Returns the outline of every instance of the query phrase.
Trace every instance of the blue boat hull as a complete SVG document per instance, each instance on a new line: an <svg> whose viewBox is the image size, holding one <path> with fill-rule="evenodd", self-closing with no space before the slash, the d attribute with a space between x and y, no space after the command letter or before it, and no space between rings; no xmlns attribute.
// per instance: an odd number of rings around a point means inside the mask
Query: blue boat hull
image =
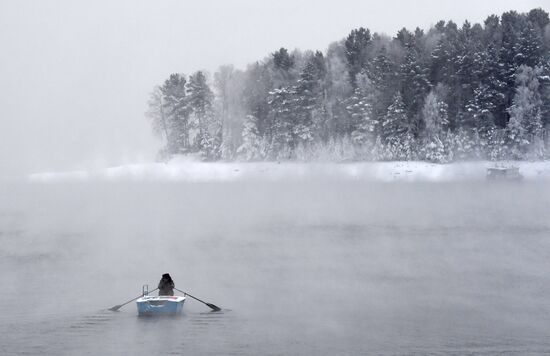
<svg viewBox="0 0 550 356"><path fill-rule="evenodd" d="M185 297L175 296L164 296L158 297L148 296L144 296L136 301L138 311L138 315L176 315L181 313L185 299Z"/></svg>

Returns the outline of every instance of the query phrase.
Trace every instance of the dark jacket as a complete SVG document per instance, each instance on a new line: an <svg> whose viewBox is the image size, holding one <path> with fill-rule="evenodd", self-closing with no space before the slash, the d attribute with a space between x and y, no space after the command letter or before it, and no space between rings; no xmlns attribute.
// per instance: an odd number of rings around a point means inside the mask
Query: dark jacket
<svg viewBox="0 0 550 356"><path fill-rule="evenodd" d="M174 290L175 285L172 279L169 274L164 274L161 279L158 286L159 290L159 296L167 295L169 296L173 296L174 294Z"/></svg>

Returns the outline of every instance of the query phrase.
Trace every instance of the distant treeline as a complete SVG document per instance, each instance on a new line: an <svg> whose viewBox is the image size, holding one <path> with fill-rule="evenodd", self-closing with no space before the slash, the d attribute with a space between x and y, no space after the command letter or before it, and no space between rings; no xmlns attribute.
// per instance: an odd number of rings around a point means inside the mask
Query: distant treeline
<svg viewBox="0 0 550 356"><path fill-rule="evenodd" d="M393 38L361 28L355 29L343 40L331 44L326 52L279 49L264 59L249 65L244 71L223 65L212 77L200 70L192 75L173 74L151 93L147 115L151 118L154 130L167 140L160 157L167 158L174 154L198 153L206 160L421 160L443 162L464 159L541 159L550 156L548 133L550 125L550 21L548 13L540 8L527 13L507 12L499 16L488 16L483 25L466 22L460 27L456 23L440 21L426 32L418 28L412 32L404 28Z"/></svg>

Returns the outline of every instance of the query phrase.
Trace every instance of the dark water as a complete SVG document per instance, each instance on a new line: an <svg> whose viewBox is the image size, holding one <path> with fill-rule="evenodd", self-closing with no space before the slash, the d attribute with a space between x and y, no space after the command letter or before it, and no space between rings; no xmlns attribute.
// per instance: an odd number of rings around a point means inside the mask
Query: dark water
<svg viewBox="0 0 550 356"><path fill-rule="evenodd" d="M38 354L55 355L90 354L284 355L519 354L550 354L550 187L544 183L502 184L471 183L427 184L385 184L338 182L294 183L247 183L220 184L88 183L37 185L7 184L0 188L0 284L3 292L0 307L0 355ZM207 307L188 299L183 316L172 318L138 318L134 302L115 313L106 310L140 294L142 284L155 285L164 272L171 272L177 287L224 308L220 313L211 313Z"/></svg>

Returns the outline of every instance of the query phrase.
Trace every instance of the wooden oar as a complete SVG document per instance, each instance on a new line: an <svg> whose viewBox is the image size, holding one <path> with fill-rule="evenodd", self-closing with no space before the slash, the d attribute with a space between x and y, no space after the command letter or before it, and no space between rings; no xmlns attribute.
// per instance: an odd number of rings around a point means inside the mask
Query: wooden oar
<svg viewBox="0 0 550 356"><path fill-rule="evenodd" d="M183 291L176 288L173 288L176 290L180 292L185 294L185 295L190 297L206 305L212 309L214 311L219 311L222 309L217 306L213 304L205 302L200 299L193 296L188 293Z"/></svg>
<svg viewBox="0 0 550 356"><path fill-rule="evenodd" d="M108 309L112 311L117 311L122 307L125 305L126 305L131 302L136 300L136 299L140 298L145 294L143 294L126 302L122 304L113 306L114 307L110 308ZM156 289L149 291L149 293L153 292L159 289L157 287Z"/></svg>

